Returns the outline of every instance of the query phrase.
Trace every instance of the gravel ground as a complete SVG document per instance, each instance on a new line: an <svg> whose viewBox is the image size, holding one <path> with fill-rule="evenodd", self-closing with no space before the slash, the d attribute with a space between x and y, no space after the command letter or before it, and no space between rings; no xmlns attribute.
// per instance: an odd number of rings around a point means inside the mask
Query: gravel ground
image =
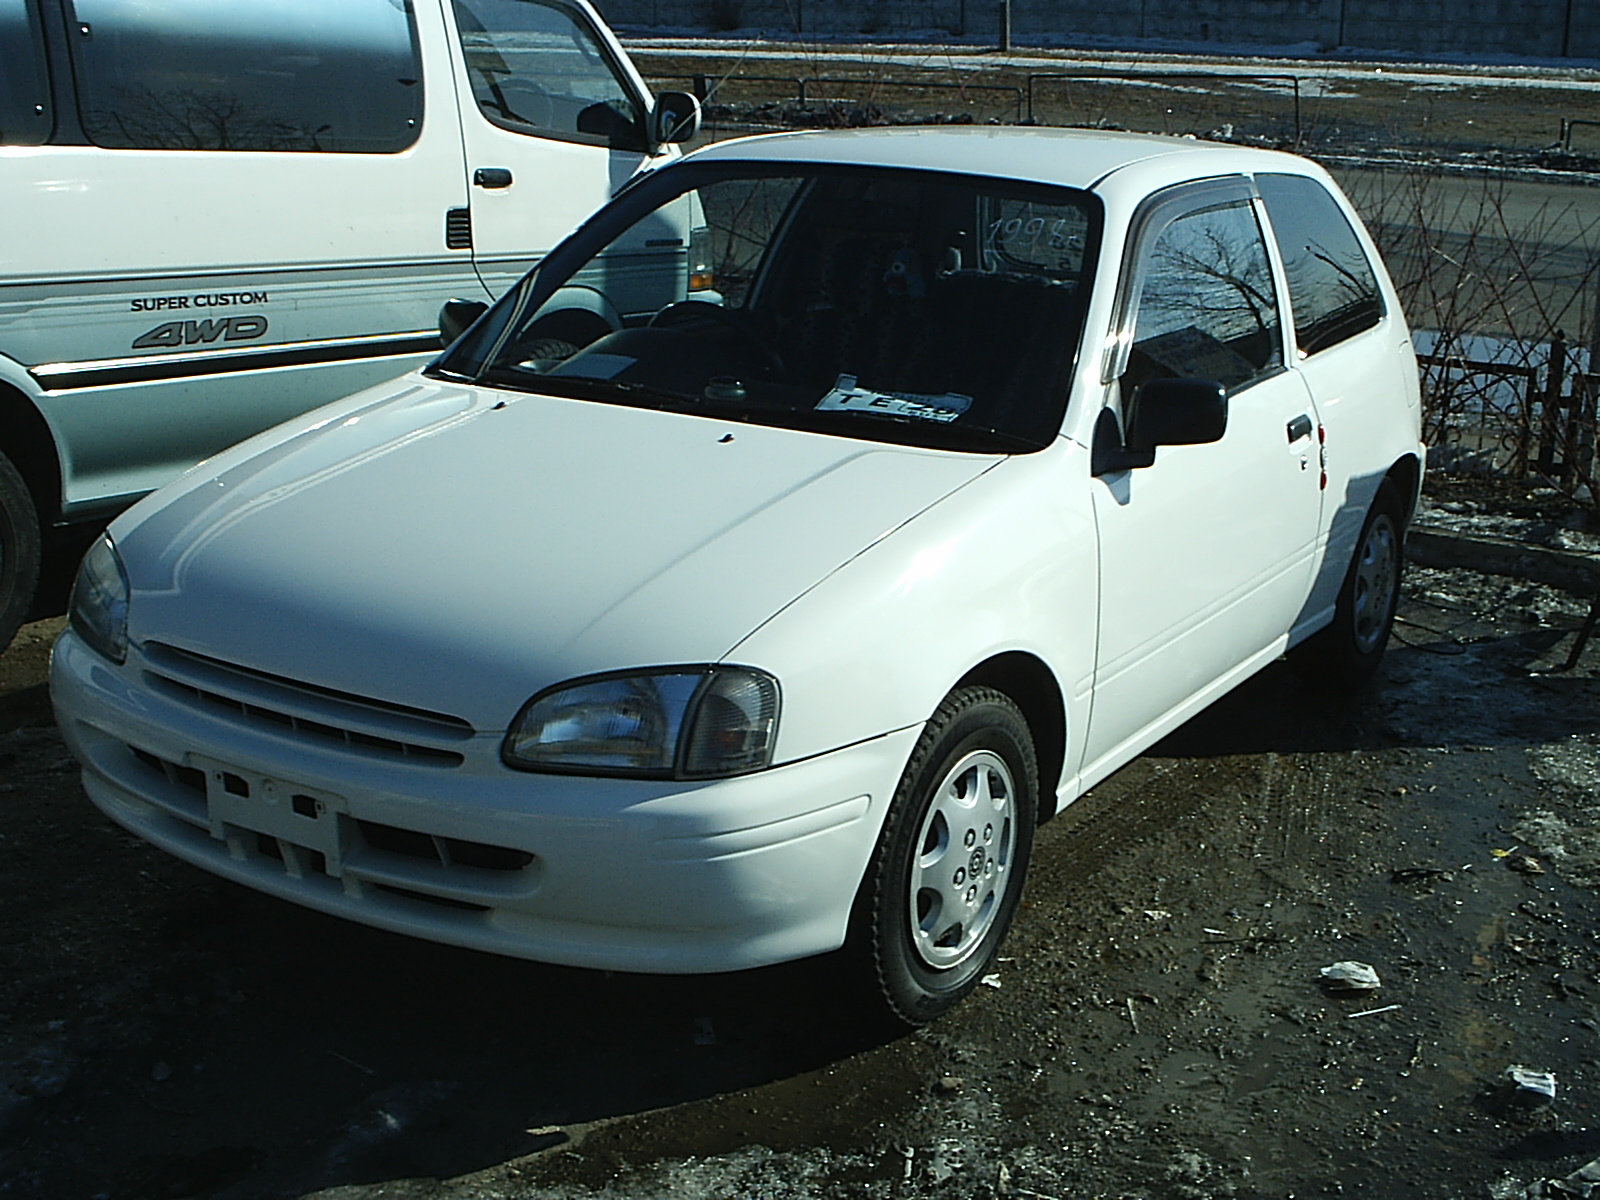
<svg viewBox="0 0 1600 1200"><path fill-rule="evenodd" d="M1042 828L1027 896L996 981L938 1024L886 1040L840 1003L827 959L729 978L655 979L570 971L452 950L340 923L214 880L120 833L86 803L50 720L42 675L57 621L30 625L0 663L0 1195L9 1198L341 1197L1043 1197L1047 1198L1528 1197L1600 1156L1600 898L1600 648L1557 672L1588 603L1541 585L1456 571L1413 570L1382 688L1332 705L1283 666L1267 670ZM1520 1106L1500 1080L1513 1063L1556 1076L1553 1104ZM1382 986L1345 996L1324 989L1321 968L1345 960L1370 964Z"/></svg>

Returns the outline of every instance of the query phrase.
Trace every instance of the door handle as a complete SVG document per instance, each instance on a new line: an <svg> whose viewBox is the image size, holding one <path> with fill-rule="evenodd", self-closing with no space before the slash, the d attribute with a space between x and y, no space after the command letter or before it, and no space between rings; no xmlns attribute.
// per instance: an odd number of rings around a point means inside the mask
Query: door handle
<svg viewBox="0 0 1600 1200"><path fill-rule="evenodd" d="M1291 444L1303 438L1309 437L1313 431L1313 423L1308 414L1300 414L1286 423L1288 440Z"/></svg>
<svg viewBox="0 0 1600 1200"><path fill-rule="evenodd" d="M494 190L510 187L513 182L512 172L508 168L492 167L481 167L474 170L473 180L474 184L482 188Z"/></svg>

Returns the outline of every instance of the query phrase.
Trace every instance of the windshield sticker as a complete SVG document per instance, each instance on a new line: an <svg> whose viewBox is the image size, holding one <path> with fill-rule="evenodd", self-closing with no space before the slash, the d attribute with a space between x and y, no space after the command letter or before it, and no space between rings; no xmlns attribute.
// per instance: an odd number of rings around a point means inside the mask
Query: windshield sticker
<svg viewBox="0 0 1600 1200"><path fill-rule="evenodd" d="M840 375L834 387L816 405L818 411L864 411L884 415L947 423L955 420L970 408L973 398L963 394L924 395L905 393L887 393L859 387L855 375Z"/></svg>

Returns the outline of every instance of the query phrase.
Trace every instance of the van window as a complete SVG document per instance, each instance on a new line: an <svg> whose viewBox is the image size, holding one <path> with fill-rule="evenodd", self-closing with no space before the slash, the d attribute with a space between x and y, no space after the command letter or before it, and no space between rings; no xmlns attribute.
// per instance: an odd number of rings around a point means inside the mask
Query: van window
<svg viewBox="0 0 1600 1200"><path fill-rule="evenodd" d="M239 3L235 0L164 0L159 4L129 4L122 0L76 0L74 48L83 128L94 145L111 148L247 151L399 152L416 140L423 110L422 73L410 5L403 0L278 0L273 4Z"/></svg>
<svg viewBox="0 0 1600 1200"><path fill-rule="evenodd" d="M1323 186L1311 178L1281 174L1262 174L1256 178L1285 266L1298 348L1302 355L1310 356L1377 324L1385 311L1373 269L1344 214Z"/></svg>
<svg viewBox="0 0 1600 1200"><path fill-rule="evenodd" d="M454 10L475 98L484 116L494 124L514 132L596 144L631 140L642 142L643 115L632 89L627 86L595 33L576 10L542 0L454 0Z"/></svg>
<svg viewBox="0 0 1600 1200"><path fill-rule="evenodd" d="M19 145L40 145L48 139L53 123L43 45L37 18L30 0L0 0L0 82L0 144Z"/></svg>

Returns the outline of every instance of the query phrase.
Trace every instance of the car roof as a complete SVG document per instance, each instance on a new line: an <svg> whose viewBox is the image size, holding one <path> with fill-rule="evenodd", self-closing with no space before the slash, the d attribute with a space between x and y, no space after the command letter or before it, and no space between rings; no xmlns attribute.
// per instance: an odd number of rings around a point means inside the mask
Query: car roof
<svg viewBox="0 0 1600 1200"><path fill-rule="evenodd" d="M1089 189L1113 174L1136 163L1161 164L1156 173L1176 179L1265 171L1317 174L1314 164L1290 154L1181 137L1059 128L966 126L958 127L903 127L781 133L732 139L697 150L690 158L700 161L737 160L871 165L967 173Z"/></svg>

